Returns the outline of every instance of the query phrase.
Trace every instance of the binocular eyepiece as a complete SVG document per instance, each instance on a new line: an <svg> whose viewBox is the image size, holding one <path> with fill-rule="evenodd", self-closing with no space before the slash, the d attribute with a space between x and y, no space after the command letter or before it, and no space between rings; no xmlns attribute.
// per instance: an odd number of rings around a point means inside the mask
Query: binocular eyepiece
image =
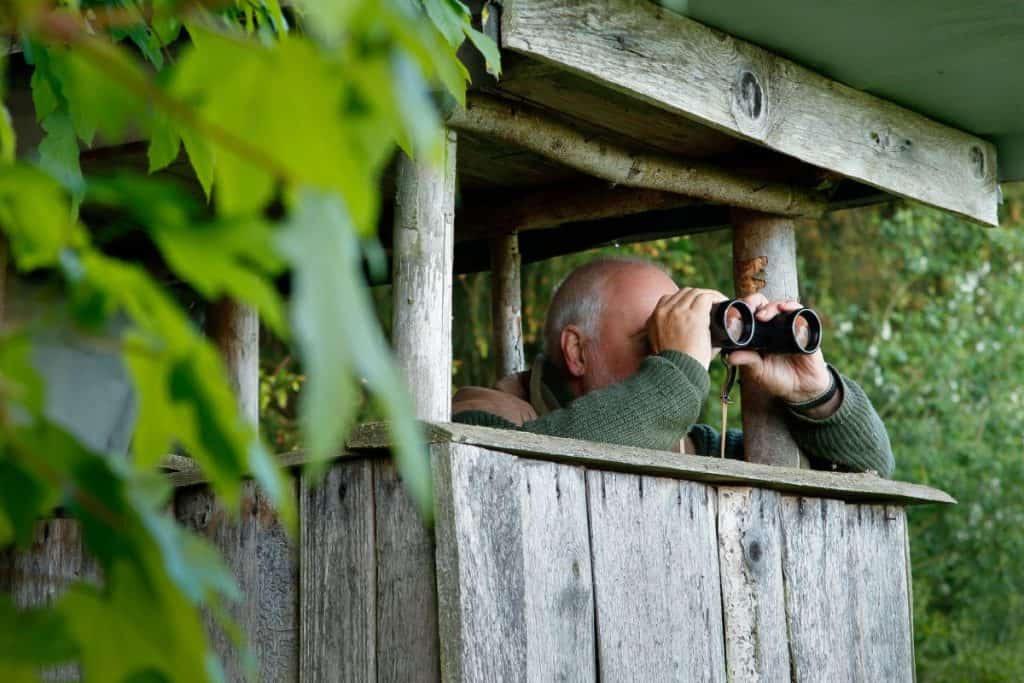
<svg viewBox="0 0 1024 683"><path fill-rule="evenodd" d="M768 322L756 322L753 309L742 300L735 299L718 303L712 308L710 326L712 346L727 352L744 349L769 353L792 354L812 354L819 348L822 336L822 324L817 314L809 308L803 308L787 313L781 313Z"/></svg>

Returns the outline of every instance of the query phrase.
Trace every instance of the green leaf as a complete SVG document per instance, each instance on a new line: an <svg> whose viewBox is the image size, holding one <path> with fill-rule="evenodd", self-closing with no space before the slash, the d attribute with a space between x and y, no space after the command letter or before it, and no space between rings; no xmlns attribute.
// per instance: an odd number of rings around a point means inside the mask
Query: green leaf
<svg viewBox="0 0 1024 683"><path fill-rule="evenodd" d="M8 595L0 594L0 631L5 635L0 641L0 670L7 672L17 667L23 667L34 672L44 665L59 664L73 659L77 653L77 647L69 632L63 616L51 607L41 607L25 609L17 609ZM37 680L33 677L27 680Z"/></svg>
<svg viewBox="0 0 1024 683"><path fill-rule="evenodd" d="M457 0L421 0L429 18L452 47L456 48L464 41L464 29L470 22L471 16L467 7Z"/></svg>
<svg viewBox="0 0 1024 683"><path fill-rule="evenodd" d="M80 166L78 141L70 117L64 111L55 111L48 116L41 122L46 135L38 146L39 166L77 196L84 192L85 183Z"/></svg>
<svg viewBox="0 0 1024 683"><path fill-rule="evenodd" d="M413 415L406 387L390 356L388 343L379 328L362 275L358 241L344 206L338 198L310 191L302 194L279 241L280 249L292 265L294 289L292 304L293 326L309 378L301 400L302 423L306 442L312 457L314 473L338 449L354 421L359 381L364 381L390 419L396 446L394 453L404 480L425 516L430 516L432 493L429 463Z"/></svg>
<svg viewBox="0 0 1024 683"><path fill-rule="evenodd" d="M151 127L151 135L147 153L149 173L153 173L166 167L177 159L181 145L181 137L173 123L165 116L156 116Z"/></svg>
<svg viewBox="0 0 1024 683"><path fill-rule="evenodd" d="M41 60L34 69L30 82L36 119L40 122L59 108L59 101L53 87L52 76Z"/></svg>
<svg viewBox="0 0 1024 683"><path fill-rule="evenodd" d="M9 164L14 163L16 154L17 143L17 139L12 120L9 111L6 106L0 104L0 163Z"/></svg>
<svg viewBox="0 0 1024 683"><path fill-rule="evenodd" d="M477 49L485 58L486 69L489 74L495 77L500 76L501 70L501 59L500 50L493 39L470 26L466 30L466 35Z"/></svg>
<svg viewBox="0 0 1024 683"><path fill-rule="evenodd" d="M71 208L67 197L54 180L41 171L19 164L0 168L0 227L9 237L13 254L18 267L23 270L56 266L63 250L83 244L86 238L80 226L73 220Z"/></svg>

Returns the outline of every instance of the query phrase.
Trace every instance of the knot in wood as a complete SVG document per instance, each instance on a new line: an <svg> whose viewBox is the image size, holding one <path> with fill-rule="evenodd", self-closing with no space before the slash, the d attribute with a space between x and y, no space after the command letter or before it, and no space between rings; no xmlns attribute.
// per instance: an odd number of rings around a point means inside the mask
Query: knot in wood
<svg viewBox="0 0 1024 683"><path fill-rule="evenodd" d="M986 163L984 151L977 145L972 145L969 151L969 159L971 171L975 178L982 180L986 177Z"/></svg>
<svg viewBox="0 0 1024 683"><path fill-rule="evenodd" d="M764 110L764 91L758 78L753 72L743 69L738 76L735 91L735 97L738 110L751 120L758 120L762 117Z"/></svg>

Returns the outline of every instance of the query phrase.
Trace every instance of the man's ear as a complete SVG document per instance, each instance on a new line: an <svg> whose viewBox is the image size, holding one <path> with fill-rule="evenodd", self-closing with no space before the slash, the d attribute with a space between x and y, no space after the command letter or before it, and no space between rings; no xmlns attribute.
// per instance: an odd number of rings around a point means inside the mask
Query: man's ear
<svg viewBox="0 0 1024 683"><path fill-rule="evenodd" d="M584 336L582 331L574 325L568 325L561 331L560 344L565 367L569 374L574 377L581 377L585 374L586 366L586 360L584 348Z"/></svg>

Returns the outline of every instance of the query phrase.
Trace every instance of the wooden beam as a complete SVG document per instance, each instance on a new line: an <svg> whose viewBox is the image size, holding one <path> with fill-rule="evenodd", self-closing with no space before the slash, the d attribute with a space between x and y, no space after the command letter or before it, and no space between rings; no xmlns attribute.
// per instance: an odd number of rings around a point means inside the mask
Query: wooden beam
<svg viewBox="0 0 1024 683"><path fill-rule="evenodd" d="M524 356L522 326L521 259L516 232L501 237L493 238L491 246L492 318L492 333L495 352L496 374L498 379L524 370Z"/></svg>
<svg viewBox="0 0 1024 683"><path fill-rule="evenodd" d="M672 209L697 204L693 198L675 193L616 185L598 181L548 187L516 193L511 199L507 190L497 193L489 193L460 208L456 218L456 241L502 236L513 231L522 232L556 227L563 224L626 216L654 210Z"/></svg>
<svg viewBox="0 0 1024 683"><path fill-rule="evenodd" d="M997 225L997 162L995 145L873 96L835 82L787 60L644 0L506 0L503 4L501 35L503 47L552 63L658 107L898 195L916 199L990 225Z"/></svg>
<svg viewBox="0 0 1024 683"><path fill-rule="evenodd" d="M737 297L761 292L770 300L792 299L798 300L798 281L794 224L791 220L770 215L741 211L733 211L733 269ZM765 464L798 467L800 463L800 451L787 426L783 406L771 394L749 377L744 367L741 371L741 397L744 449L746 461Z"/></svg>
<svg viewBox="0 0 1024 683"><path fill-rule="evenodd" d="M398 168L393 247L393 295L394 305L392 335L398 361L406 373L416 416L422 419L449 420L451 405L452 344L451 333L454 208L456 157L456 139L454 131L448 131L443 164L437 167L401 157Z"/></svg>
<svg viewBox="0 0 1024 683"><path fill-rule="evenodd" d="M259 413L259 324L257 312L251 306L225 298L209 305L206 312L205 331L207 335L220 351L227 370L229 381L236 396L243 417L254 425L258 423Z"/></svg>
<svg viewBox="0 0 1024 683"><path fill-rule="evenodd" d="M681 160L667 155L639 152L598 139L574 126L560 121L528 107L481 94L469 94L466 108L451 112L448 125L455 129L492 137L524 148L611 183L675 193L707 201L783 215L819 217L827 209L827 201L822 195L785 184L742 176L702 162Z"/></svg>

